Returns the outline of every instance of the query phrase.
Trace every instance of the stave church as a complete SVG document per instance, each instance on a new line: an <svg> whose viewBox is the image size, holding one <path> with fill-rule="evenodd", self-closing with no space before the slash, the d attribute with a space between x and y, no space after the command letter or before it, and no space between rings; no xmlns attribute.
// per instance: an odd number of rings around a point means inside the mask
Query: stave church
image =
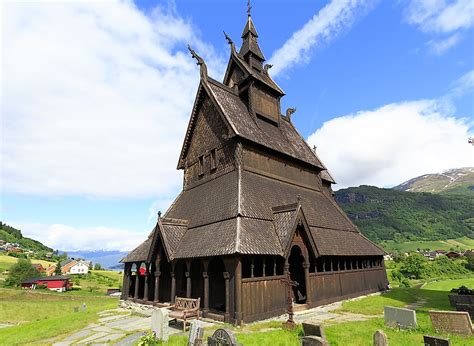
<svg viewBox="0 0 474 346"><path fill-rule="evenodd" d="M194 51L190 49L200 68L200 81L177 165L184 175L182 191L163 216L159 216L155 227L146 240L121 260L125 264L122 299L141 304L167 307L178 297L200 298L201 314L206 317L235 324L245 323L285 314L287 307L287 290L281 280L288 275L299 284L293 288L294 306L301 310L341 300L387 289L388 282L383 260L384 252L364 236L335 202L331 186L335 182L326 167L297 131L291 119L294 108L281 113L280 102L285 93L270 76L270 68L258 43L258 34L249 11L240 48L226 35L230 48L230 55L223 82L217 81L208 75L205 61Z"/></svg>

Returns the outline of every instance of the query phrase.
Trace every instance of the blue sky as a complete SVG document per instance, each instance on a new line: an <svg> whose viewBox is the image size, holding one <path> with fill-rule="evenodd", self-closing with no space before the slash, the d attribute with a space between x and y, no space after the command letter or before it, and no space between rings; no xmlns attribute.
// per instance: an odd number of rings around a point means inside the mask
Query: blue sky
<svg viewBox="0 0 474 346"><path fill-rule="evenodd" d="M205 58L212 76L221 80L230 50L222 34L223 29L240 45L240 35L246 20L246 1L151 1L121 2L110 1L103 3L21 4L9 2L3 5L2 47L4 51L2 89L2 220L22 228L25 234L65 250L128 250L144 238L153 227L157 210L165 210L180 190L182 176L175 167L198 82L198 70L185 48L188 42ZM317 145L318 153L342 187L366 184L388 187L418 175L456 167L474 166L474 149L467 144L467 138L473 135L474 111L474 5L469 1L356 1L252 1L252 16L259 34L259 43L266 57L274 66L270 72L286 94L281 107L298 107L293 122L311 145Z"/></svg>

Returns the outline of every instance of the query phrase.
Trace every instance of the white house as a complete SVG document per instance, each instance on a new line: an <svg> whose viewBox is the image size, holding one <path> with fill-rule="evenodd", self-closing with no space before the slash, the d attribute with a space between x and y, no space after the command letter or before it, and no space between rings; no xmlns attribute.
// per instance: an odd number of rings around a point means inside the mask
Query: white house
<svg viewBox="0 0 474 346"><path fill-rule="evenodd" d="M89 270L89 268L88 264L83 261L79 260L81 261L74 261L77 263L72 264L68 269L68 274L87 274Z"/></svg>

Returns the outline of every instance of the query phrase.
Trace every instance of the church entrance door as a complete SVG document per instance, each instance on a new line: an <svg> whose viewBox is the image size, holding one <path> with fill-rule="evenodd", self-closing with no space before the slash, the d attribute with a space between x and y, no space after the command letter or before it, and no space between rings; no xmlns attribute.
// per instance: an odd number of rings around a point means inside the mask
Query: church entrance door
<svg viewBox="0 0 474 346"><path fill-rule="evenodd" d="M303 265L305 259L302 253L301 249L298 245L294 245L291 249L289 260L289 269L291 280L296 281L299 285L293 288L294 297L296 303L301 304L307 303L306 302L307 297L306 292L306 288L305 275Z"/></svg>

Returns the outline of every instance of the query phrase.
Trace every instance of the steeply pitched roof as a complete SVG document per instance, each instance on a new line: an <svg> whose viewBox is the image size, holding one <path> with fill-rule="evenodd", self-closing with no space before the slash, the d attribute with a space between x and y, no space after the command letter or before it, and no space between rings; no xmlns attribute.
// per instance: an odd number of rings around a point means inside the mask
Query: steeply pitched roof
<svg viewBox="0 0 474 346"><path fill-rule="evenodd" d="M245 105L234 91L221 83L210 79L208 85L213 97L217 103L230 124L231 124L236 135L263 146L298 160L322 169L325 168L317 157L291 123L282 117L280 122L280 126L276 127L259 119L255 119L248 111Z"/></svg>
<svg viewBox="0 0 474 346"><path fill-rule="evenodd" d="M322 179L331 183L334 184L336 183L334 179L330 173L326 168L325 170L321 171L321 177Z"/></svg>
<svg viewBox="0 0 474 346"><path fill-rule="evenodd" d="M249 15L243 31L242 36L243 42L239 53L243 56L250 53L257 57L263 61L265 60L263 53L260 48L257 41L258 35L251 17Z"/></svg>

